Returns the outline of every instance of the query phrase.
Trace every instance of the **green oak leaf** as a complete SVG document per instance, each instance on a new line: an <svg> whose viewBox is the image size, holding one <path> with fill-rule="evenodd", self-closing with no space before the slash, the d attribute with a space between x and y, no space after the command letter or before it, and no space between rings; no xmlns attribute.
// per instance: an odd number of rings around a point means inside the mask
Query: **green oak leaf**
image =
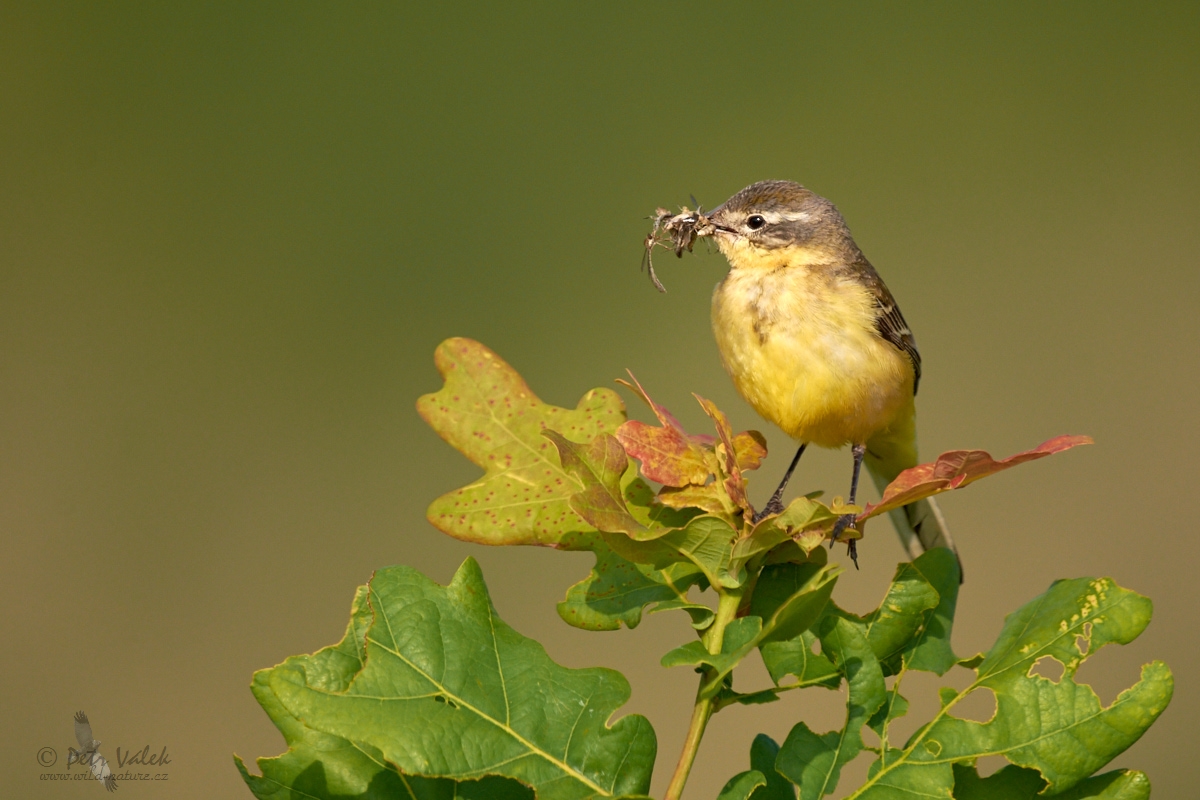
<svg viewBox="0 0 1200 800"><path fill-rule="evenodd" d="M773 681L780 686L788 674L795 675L799 682L788 686L794 688L813 685L836 689L842 677L834 665L826 656L813 652L818 638L811 628L791 639L765 642L760 649L762 659ZM827 561L826 551L820 547L808 554L806 563L786 563L770 565L763 569L756 584L749 613L760 617L769 616L789 597L806 584ZM824 612L829 614L834 607L831 601Z"/></svg>
<svg viewBox="0 0 1200 800"><path fill-rule="evenodd" d="M899 657L914 644L914 640L923 630L927 614L938 606L940 598L935 589L926 581L912 563L901 563L898 567L884 598L877 609L865 616L862 620L867 640L884 670L885 675L894 674L899 668Z"/></svg>
<svg viewBox="0 0 1200 800"><path fill-rule="evenodd" d="M563 467L552 444L541 432L550 427L572 441L592 441L597 435L613 433L625 419L625 407L615 392L602 388L588 392L573 411L542 403L514 369L487 347L468 338L447 339L436 349L435 364L446 381L443 389L420 398L416 407L423 418L444 439L487 472L479 480L435 500L427 511L428 520L442 531L459 539L493 545L529 544L559 546L568 533L593 530L569 507L569 498L582 487Z"/></svg>
<svg viewBox="0 0 1200 800"><path fill-rule="evenodd" d="M297 800L301 798L325 800L379 800L395 798L402 800L533 800L533 790L516 781L495 776L465 781L402 774L384 760L377 749L307 727L302 720L289 713L269 688L271 669L256 671L251 688L254 695L283 734L290 750L279 757L256 759L262 775L252 775L241 759L234 755L235 764L251 791L261 800ZM341 642L309 656L294 657L284 664L302 663L315 684L332 691L344 691L365 663L365 636L373 618L367 600L368 587L362 586L356 593L346 634Z"/></svg>
<svg viewBox="0 0 1200 800"><path fill-rule="evenodd" d="M801 531L835 522L838 516L825 505L807 497L798 497L782 513L764 519L755 525L748 536L738 541L732 554L729 572L735 575L755 556L769 551Z"/></svg>
<svg viewBox="0 0 1200 800"><path fill-rule="evenodd" d="M726 785L719 796L719 800L795 800L795 787L776 770L775 763L780 749L778 744L765 734L758 734L753 741L750 750L750 761L751 769L734 776Z"/></svg>
<svg viewBox="0 0 1200 800"><path fill-rule="evenodd" d="M836 565L826 565L817 568L812 577L775 608L764 621L763 630L754 643L755 647L772 642L793 639L810 629L821 616L827 606L838 577L844 569Z"/></svg>
<svg viewBox="0 0 1200 800"><path fill-rule="evenodd" d="M647 605L656 604L653 611L681 608L692 617L693 627L705 629L713 619L713 611L706 606L688 601L687 592L689 587L704 579L701 570L692 563L674 563L660 570L646 564L637 564L622 558L601 540L591 546L596 555L596 564L588 577L568 589L566 597L557 607L559 615L572 626L588 630L616 630L623 624L632 630L640 623L643 611Z"/></svg>
<svg viewBox="0 0 1200 800"><path fill-rule="evenodd" d="M650 537L660 536L668 531L684 527L692 519L702 513L701 509L692 507L677 509L663 506L656 501L655 493L646 482L637 476L636 470L630 468L622 478L623 497L626 507L635 520L651 531Z"/></svg>
<svg viewBox="0 0 1200 800"><path fill-rule="evenodd" d="M797 587L793 593L774 606L766 619L753 615L734 619L726 629L720 653L709 653L700 642L694 641L668 652L662 659L663 667L706 664L712 668L698 692L701 697L713 697L723 688L725 677L754 649L766 643L791 639L799 636L821 617L842 568L838 566L809 564L810 570L805 581Z"/></svg>
<svg viewBox="0 0 1200 800"><path fill-rule="evenodd" d="M957 556L948 548L933 548L916 559L906 568L902 564L893 583L913 581L915 591L924 592L918 585L925 582L939 596L937 605L924 613L921 631L914 644L902 650L906 669L932 672L942 676L958 662L951 646L952 627L960 584L960 571Z"/></svg>
<svg viewBox="0 0 1200 800"><path fill-rule="evenodd" d="M650 530L652 537L644 540L634 540L622 534L603 534L604 543L621 558L634 563L648 565L659 571L678 563L691 564L698 568L708 586L718 585L726 570L736 532L725 519L712 515L700 515L692 518L680 529L656 528ZM594 547L590 541L587 546Z"/></svg>
<svg viewBox="0 0 1200 800"><path fill-rule="evenodd" d="M766 787L766 779L762 772L755 770L749 770L738 774L729 780L718 795L718 800L748 800L753 796L757 789Z"/></svg>
<svg viewBox="0 0 1200 800"><path fill-rule="evenodd" d="M974 767L954 764L954 800L1036 800L1046 785L1037 771L1010 765L985 778L980 778ZM1150 782L1144 773L1130 770L1117 770L1083 780L1071 789L1054 796L1056 800L1150 800Z"/></svg>
<svg viewBox="0 0 1200 800"><path fill-rule="evenodd" d="M950 763L943 763L932 766L918 767L904 760L904 750L888 750L881 759L874 762L869 769L867 783L845 798L868 798L872 800L925 800L930 797L943 798L952 797L953 775Z"/></svg>
<svg viewBox="0 0 1200 800"><path fill-rule="evenodd" d="M841 730L819 735L814 733L802 721L794 727L783 744L776 763L778 771L800 787L800 800L816 800L835 791L842 767L856 757L864 748L860 730L885 702L887 692L879 663L860 627L843 618L829 616L823 621L820 635L823 651L831 656L848 683L846 723Z"/></svg>
<svg viewBox="0 0 1200 800"><path fill-rule="evenodd" d="M1140 681L1120 694L1108 708L1103 707L1092 688L1073 680L1079 665L1107 644L1132 642L1148 624L1152 610L1150 600L1115 585L1110 579L1084 578L1057 582L1045 593L1007 617L997 642L982 659L972 659L977 678L963 691L941 690L941 711L908 741L903 749L888 748L871 769L867 783L849 798L914 798L955 792L956 774L966 786L972 779L960 770L953 772L951 765L969 764L986 755L1003 755L1013 764L1040 774L1038 790L1059 797L1091 797L1138 795L1143 778L1133 772L1102 785L1086 779L1135 742L1166 707L1174 690L1170 670L1159 661L1143 666ZM985 723L955 718L952 713L959 702L982 688L993 692L997 712ZM1056 682L1033 671L1039 660L1051 658L1063 665L1063 675ZM1025 773L1012 770L988 785L999 789L1025 781ZM995 797L1029 797L1012 793Z"/></svg>
<svg viewBox="0 0 1200 800"><path fill-rule="evenodd" d="M841 675L831 661L822 654L814 652L817 640L816 635L809 631L796 638L788 641L766 643L761 649L762 659L772 679L779 687L800 688L810 686L820 686L834 690L840 685ZM784 684L787 675L794 675L797 680L795 684Z"/></svg>
<svg viewBox="0 0 1200 800"><path fill-rule="evenodd" d="M679 601L688 584L678 583L688 568L674 567L671 576L647 564L664 568L691 559L672 546L624 548L625 558L606 543L598 528L655 536L684 526L698 512L669 509L653 504L653 491L637 477L619 444L610 434L626 419L623 405L614 393L604 388L589 393L573 411L542 403L514 370L487 347L468 339L450 339L440 345L434 358L446 384L441 391L420 398L417 410L444 439L488 471L481 479L432 503L427 516L436 527L458 538L490 544L543 544L569 550L594 550L598 567L570 591L560 610L565 620L586 629L603 630L636 625L646 603ZM697 625L703 627L712 614L696 603L680 603Z"/></svg>
<svg viewBox="0 0 1200 800"><path fill-rule="evenodd" d="M748 616L734 619L727 625L722 642L722 650L718 653L709 653L702 641L691 641L668 652L660 659L663 667L708 665L719 671L722 678L730 672L747 652L746 646L762 633L762 620L758 617ZM721 681L713 680L707 682L710 689L709 693L701 692L701 696L713 696L720 687Z"/></svg>
<svg viewBox="0 0 1200 800"><path fill-rule="evenodd" d="M647 613L657 613L670 610L683 610L689 615L693 629L700 631L706 630L712 623L715 617L715 612L707 605L690 601L684 598L663 601L649 609Z"/></svg>
<svg viewBox="0 0 1200 800"><path fill-rule="evenodd" d="M884 703L867 722L868 726L886 742L887 732L886 727L892 721L906 715L909 707L907 699L900 694L895 687L888 692Z"/></svg>
<svg viewBox="0 0 1200 800"><path fill-rule="evenodd" d="M714 515L704 514L692 518L680 529L652 529L650 538L637 541L630 539L620 543L618 535L607 537L605 541L623 558L638 563L646 563L660 570L672 563L690 563L699 568L709 585L719 586L726 574L736 532L725 519Z"/></svg>
<svg viewBox="0 0 1200 800"><path fill-rule="evenodd" d="M476 562L468 558L447 587L439 586L407 566L378 571L368 587L373 619L362 646L362 666L349 682L330 682L304 659L292 659L269 671L267 687L281 708L312 730L349 741L402 772L465 781L493 775L513 779L531 787L540 800L570 800L640 795L647 792L656 748L654 732L644 717L629 715L609 724L614 713L629 697L629 685L619 673L606 669L567 669L552 662L538 643L521 636L497 617Z"/></svg>
<svg viewBox="0 0 1200 800"><path fill-rule="evenodd" d="M957 562L952 553L944 548L934 548L911 563L900 564L880 606L865 616L851 614L830 603L824 614L838 616L859 627L880 664L885 676L897 674L903 661L907 668L943 673L956 663L949 641L958 588ZM812 651L817 637L810 631L795 639L771 643L761 648L764 664L778 686L789 673L800 679L788 688L818 685L833 688L838 685L838 673L829 659ZM764 567L755 590L750 613L761 614L807 574L811 567L801 564L781 564ZM824 560L823 550L817 549L809 557Z"/></svg>
<svg viewBox="0 0 1200 800"><path fill-rule="evenodd" d="M719 517L708 515L701 515L691 520L683 529L671 532L659 538L659 542L672 548L701 568L711 585L718 587L726 576L736 532L727 522Z"/></svg>
<svg viewBox="0 0 1200 800"><path fill-rule="evenodd" d="M727 685L718 691L714 698L714 712L733 704L746 705L761 705L776 702L780 699L779 691L774 688L744 693L735 691Z"/></svg>
<svg viewBox="0 0 1200 800"><path fill-rule="evenodd" d="M795 800L795 787L779 773L775 765L781 747L766 734L758 734L752 742L750 753L751 768L765 775L766 784L755 791L751 800Z"/></svg>
<svg viewBox="0 0 1200 800"><path fill-rule="evenodd" d="M913 561L899 564L882 601L877 609L862 617L839 611L846 618L859 622L886 676L897 674L903 664L905 669L928 671L943 674L958 661L950 646L952 623L959 585L957 560L952 551L945 548L934 548Z"/></svg>

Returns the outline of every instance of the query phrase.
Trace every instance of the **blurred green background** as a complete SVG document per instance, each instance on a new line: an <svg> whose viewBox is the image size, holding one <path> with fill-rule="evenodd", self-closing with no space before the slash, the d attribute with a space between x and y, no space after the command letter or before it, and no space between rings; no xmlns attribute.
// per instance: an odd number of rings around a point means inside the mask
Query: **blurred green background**
<svg viewBox="0 0 1200 800"><path fill-rule="evenodd" d="M280 754L283 741L247 690L252 671L339 639L355 587L382 565L409 563L444 583L467 554L480 559L502 616L568 666L612 665L633 681L632 710L651 717L661 746L653 791L661 794L685 732L694 676L658 667L660 653L689 635L682 615L654 615L633 632L588 635L559 622L553 604L590 566L590 555L480 548L447 539L423 520L426 503L478 474L418 420L414 399L439 387L431 352L448 335L477 337L509 360L545 400L565 406L630 369L690 426L705 425L690 391L713 397L741 428L763 428L775 450L755 487L760 503L784 469L791 446L737 398L720 367L708 327L708 295L725 268L719 254L659 260L665 296L638 273L641 240L655 205L715 204L754 180L790 177L833 199L902 305L926 359L919 406L923 454L974 446L1005 456L1060 433L1091 433L1098 443L997 477L943 502L967 566L955 642L962 655L989 646L1006 614L1062 576L1108 575L1156 600L1155 622L1133 646L1108 649L1081 670L1107 703L1136 679L1140 663L1163 657L1177 673L1176 698L1157 726L1114 764L1147 770L1161 798L1193 795L1192 721L1200 712L1196 516L1183 501L1195 489L1200 281L1200 5L930 4L583 5L7 4L0 9L0 508L5 792L14 797L82 797L99 786L40 782L37 750L53 745L65 761L73 712L84 708L105 747L170 749L169 784L123 783L121 797L249 797L229 758ZM782 737L803 714L818 731L838 724L838 695L812 690L770 706L726 710L710 727L687 796L709 798L745 764L753 733ZM862 547L862 570L841 579L842 602L861 611L876 603L902 551L883 522ZM844 493L850 460L846 452L806 456L796 487Z"/></svg>

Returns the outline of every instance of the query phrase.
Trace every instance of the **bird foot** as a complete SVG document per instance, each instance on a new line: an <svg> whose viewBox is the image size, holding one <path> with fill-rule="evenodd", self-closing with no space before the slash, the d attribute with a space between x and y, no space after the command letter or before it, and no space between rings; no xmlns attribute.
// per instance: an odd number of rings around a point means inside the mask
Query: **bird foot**
<svg viewBox="0 0 1200 800"><path fill-rule="evenodd" d="M848 528L852 528L855 522L856 514L846 514L840 516L835 523L831 534L830 549L836 543L843 532ZM848 553L856 568L858 570L857 551L857 539L852 538L846 541L848 548Z"/></svg>
<svg viewBox="0 0 1200 800"><path fill-rule="evenodd" d="M775 515L783 512L784 508L782 501L778 496L772 496L764 508L753 515L752 522L756 524L768 516Z"/></svg>
<svg viewBox="0 0 1200 800"><path fill-rule="evenodd" d="M856 515L852 513L839 516L833 527L831 535L831 544L836 543L841 534L848 528L853 527L855 521Z"/></svg>

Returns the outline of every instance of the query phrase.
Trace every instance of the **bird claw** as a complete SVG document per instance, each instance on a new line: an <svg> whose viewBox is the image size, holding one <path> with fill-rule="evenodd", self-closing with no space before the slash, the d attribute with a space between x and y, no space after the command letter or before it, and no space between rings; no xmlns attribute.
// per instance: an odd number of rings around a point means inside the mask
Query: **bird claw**
<svg viewBox="0 0 1200 800"><path fill-rule="evenodd" d="M833 528L831 535L831 544L835 543L843 532L848 528L853 527L855 521L856 515L852 513L839 516Z"/></svg>
<svg viewBox="0 0 1200 800"><path fill-rule="evenodd" d="M856 518L856 514L846 514L840 516L835 523L831 533L830 549L834 546L843 532L848 528L853 528ZM857 570L858 568L857 553L857 538L851 538L846 541L848 548L848 554L853 562Z"/></svg>
<svg viewBox="0 0 1200 800"><path fill-rule="evenodd" d="M779 514L784 511L783 503L779 497L773 496L768 502L765 507L752 516L752 523L756 524L766 517Z"/></svg>

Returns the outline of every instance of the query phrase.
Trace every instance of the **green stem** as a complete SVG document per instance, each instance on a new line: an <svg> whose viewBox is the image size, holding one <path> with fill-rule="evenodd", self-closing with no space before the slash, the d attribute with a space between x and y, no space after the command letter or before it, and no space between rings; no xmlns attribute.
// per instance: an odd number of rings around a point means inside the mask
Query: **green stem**
<svg viewBox="0 0 1200 800"><path fill-rule="evenodd" d="M714 711L714 697L701 697L703 687L710 677L711 669L707 667L701 675L697 696L683 749L665 796L665 800L680 800L708 721ZM735 618L742 597L742 590L721 590L716 619L701 638L709 654L721 653L726 626Z"/></svg>
<svg viewBox="0 0 1200 800"><path fill-rule="evenodd" d="M702 736L712 712L712 698L704 699L698 699L694 707L691 721L683 749L665 796L665 800L679 800L694 762Z"/></svg>

